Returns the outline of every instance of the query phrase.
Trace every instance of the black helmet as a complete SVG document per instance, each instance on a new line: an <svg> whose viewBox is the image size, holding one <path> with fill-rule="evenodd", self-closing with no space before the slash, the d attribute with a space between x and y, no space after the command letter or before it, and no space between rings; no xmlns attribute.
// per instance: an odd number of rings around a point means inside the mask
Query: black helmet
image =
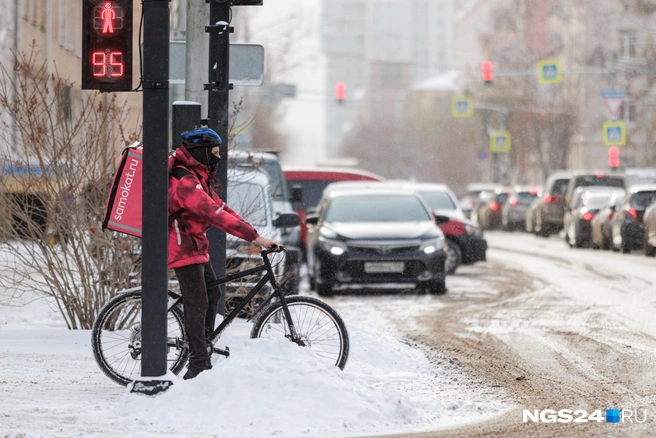
<svg viewBox="0 0 656 438"><path fill-rule="evenodd" d="M205 148L213 148L223 143L220 137L214 130L204 127L189 131L183 132L181 135L183 143L187 150L198 147Z"/></svg>

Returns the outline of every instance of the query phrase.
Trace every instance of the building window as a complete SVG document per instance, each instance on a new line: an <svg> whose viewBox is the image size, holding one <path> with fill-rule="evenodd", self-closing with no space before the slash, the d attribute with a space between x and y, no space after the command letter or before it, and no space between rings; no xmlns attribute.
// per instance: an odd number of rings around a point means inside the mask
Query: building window
<svg viewBox="0 0 656 438"><path fill-rule="evenodd" d="M60 97L59 101L60 105L61 117L65 120L71 120L72 116L72 90L71 86L65 85L60 91Z"/></svg>
<svg viewBox="0 0 656 438"><path fill-rule="evenodd" d="M637 43L637 39L636 35L634 31L619 31L619 52L620 58L628 59L637 57L637 52L636 47Z"/></svg>

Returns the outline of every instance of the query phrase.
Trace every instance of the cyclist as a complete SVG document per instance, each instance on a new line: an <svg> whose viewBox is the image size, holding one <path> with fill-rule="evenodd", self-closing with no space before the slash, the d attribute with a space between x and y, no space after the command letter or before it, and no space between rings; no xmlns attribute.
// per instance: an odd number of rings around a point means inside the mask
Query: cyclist
<svg viewBox="0 0 656 438"><path fill-rule="evenodd" d="M279 249L279 243L259 235L253 226L247 222L220 199L211 187L220 159L219 150L221 139L215 131L205 127L182 133L182 144L169 159L170 176L168 193L169 231L169 246L168 267L176 272L184 302L184 315L190 355L185 380L195 378L199 373L212 367L210 359L211 344L207 338L214 328L220 293L219 285L207 288L206 283L216 279L209 258L209 242L205 234L211 225L246 241L254 242L267 249Z"/></svg>

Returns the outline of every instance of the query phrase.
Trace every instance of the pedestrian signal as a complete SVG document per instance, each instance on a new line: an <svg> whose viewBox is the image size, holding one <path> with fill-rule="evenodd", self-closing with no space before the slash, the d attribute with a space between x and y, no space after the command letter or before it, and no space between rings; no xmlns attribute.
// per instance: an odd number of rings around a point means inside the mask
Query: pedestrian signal
<svg viewBox="0 0 656 438"><path fill-rule="evenodd" d="M104 91L128 91L132 89L132 45L133 39L132 0L83 0L82 51L82 89L94 89Z"/></svg>

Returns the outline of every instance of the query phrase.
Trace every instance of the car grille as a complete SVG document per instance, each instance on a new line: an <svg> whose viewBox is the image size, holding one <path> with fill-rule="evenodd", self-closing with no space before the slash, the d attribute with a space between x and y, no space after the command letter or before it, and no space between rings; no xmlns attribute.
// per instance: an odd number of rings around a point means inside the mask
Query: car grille
<svg viewBox="0 0 656 438"><path fill-rule="evenodd" d="M348 250L351 254L358 255L396 255L417 252L421 245L417 242L388 242L382 241L380 242L369 242L347 243Z"/></svg>

